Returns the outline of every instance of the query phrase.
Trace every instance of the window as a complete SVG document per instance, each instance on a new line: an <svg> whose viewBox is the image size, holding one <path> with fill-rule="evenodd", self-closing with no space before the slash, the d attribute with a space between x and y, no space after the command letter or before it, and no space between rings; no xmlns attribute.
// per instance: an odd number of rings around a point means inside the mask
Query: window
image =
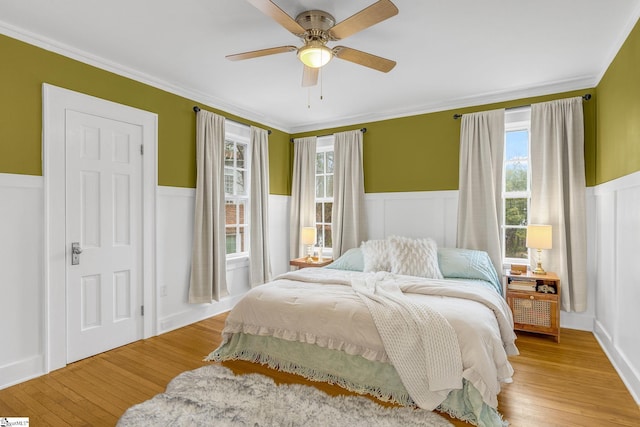
<svg viewBox="0 0 640 427"><path fill-rule="evenodd" d="M249 180L249 128L226 120L225 127L224 176L226 227L226 252L227 256L247 255L249 238L248 228Z"/></svg>
<svg viewBox="0 0 640 427"><path fill-rule="evenodd" d="M526 227L529 222L530 188L529 148L530 144L530 108L507 111L505 115L505 140L503 182L503 231L502 235L503 243L503 259L505 264L528 262L528 252L525 244L526 240Z"/></svg>
<svg viewBox="0 0 640 427"><path fill-rule="evenodd" d="M334 140L334 136L318 137L316 145L315 192L316 212L317 246L330 250L332 247L332 224L333 190Z"/></svg>

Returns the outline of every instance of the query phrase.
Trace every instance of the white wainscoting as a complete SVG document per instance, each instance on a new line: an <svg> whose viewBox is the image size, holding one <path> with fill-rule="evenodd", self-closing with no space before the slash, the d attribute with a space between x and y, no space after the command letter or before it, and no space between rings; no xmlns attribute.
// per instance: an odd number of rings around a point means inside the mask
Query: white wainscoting
<svg viewBox="0 0 640 427"><path fill-rule="evenodd" d="M158 320L158 332L163 333L201 320L229 310L245 292L249 290L248 263L246 259L228 261L227 278L230 295L218 302L194 305L188 303L188 292L195 199L195 190L190 188L166 187L157 187L157 221L158 227L157 240ZM276 275L288 270L288 225L289 220L288 205L289 196L270 195L269 204L272 273Z"/></svg>
<svg viewBox="0 0 640 427"><path fill-rule="evenodd" d="M594 327L596 300L595 284L596 282L596 266L595 233L597 217L595 213L595 204L593 187L586 189L586 199L587 245L587 309L583 312L578 313L561 311L560 323L562 328L574 329L588 331L593 331Z"/></svg>
<svg viewBox="0 0 640 427"><path fill-rule="evenodd" d="M640 261L640 173L635 173L598 186L594 189L595 201L595 210L597 217L595 233L596 251L596 308L595 335L635 399L640 405L640 334L638 330L640 323Z"/></svg>
<svg viewBox="0 0 640 427"><path fill-rule="evenodd" d="M637 246L640 231L640 172L587 190L589 263L589 310L585 313L561 313L561 326L592 330L595 317L595 335L638 402L640 394L640 343L637 332L640 316L637 304L640 300L640 251ZM45 299L43 261L43 178L38 176L0 174L0 297L3 320L10 319L12 327L0 327L0 389L44 374L44 333ZM228 274L231 296L215 304L195 305L187 304L193 211L195 192L192 188L157 187L157 332L162 333L228 310L248 288L247 262L229 263ZM369 238L383 238L392 234L434 238L440 246L455 247L458 197L458 191L435 191L431 192L377 193L365 195ZM269 199L270 211L271 260L274 275L288 271L289 211L289 196L272 195Z"/></svg>
<svg viewBox="0 0 640 427"><path fill-rule="evenodd" d="M45 311L43 281L43 178L38 176L7 174L0 174L0 321L2 325L0 329L0 389L40 375L44 373L44 333L43 328Z"/></svg>
<svg viewBox="0 0 640 427"><path fill-rule="evenodd" d="M434 239L440 247L455 247L456 242L458 191L432 191L428 192L369 193L365 195L368 237L370 239L379 239L394 235L405 236L417 238L430 237Z"/></svg>

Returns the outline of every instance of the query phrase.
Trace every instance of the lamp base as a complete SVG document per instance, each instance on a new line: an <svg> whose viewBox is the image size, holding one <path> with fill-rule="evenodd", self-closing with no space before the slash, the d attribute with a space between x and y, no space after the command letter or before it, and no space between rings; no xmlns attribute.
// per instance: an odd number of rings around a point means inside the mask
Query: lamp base
<svg viewBox="0 0 640 427"><path fill-rule="evenodd" d="M305 261L307 263L312 263L314 262L313 255L313 245L307 245L307 246L306 250L307 254Z"/></svg>
<svg viewBox="0 0 640 427"><path fill-rule="evenodd" d="M542 275L546 274L546 272L542 267L540 261L539 263L538 261L537 266L532 272L533 274L537 274Z"/></svg>
<svg viewBox="0 0 640 427"><path fill-rule="evenodd" d="M536 268L532 271L533 274L537 274L542 275L546 274L546 271L542 268L541 261L541 250L539 249L537 249L537 264Z"/></svg>

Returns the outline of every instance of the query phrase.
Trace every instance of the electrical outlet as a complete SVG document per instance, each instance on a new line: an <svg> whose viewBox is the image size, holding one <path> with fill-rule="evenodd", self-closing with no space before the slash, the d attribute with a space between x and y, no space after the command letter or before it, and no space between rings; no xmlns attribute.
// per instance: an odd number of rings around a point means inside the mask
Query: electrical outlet
<svg viewBox="0 0 640 427"><path fill-rule="evenodd" d="M167 287L165 286L161 286L160 291L161 298L162 297L166 297L167 295Z"/></svg>

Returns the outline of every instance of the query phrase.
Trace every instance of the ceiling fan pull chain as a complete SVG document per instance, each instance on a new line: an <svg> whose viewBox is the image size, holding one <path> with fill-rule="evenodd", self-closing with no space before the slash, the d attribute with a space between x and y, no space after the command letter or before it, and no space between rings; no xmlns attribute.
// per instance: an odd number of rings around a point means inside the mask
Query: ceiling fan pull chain
<svg viewBox="0 0 640 427"><path fill-rule="evenodd" d="M310 101L310 89L308 86L307 91L307 108L309 109L311 108Z"/></svg>
<svg viewBox="0 0 640 427"><path fill-rule="evenodd" d="M323 72L322 67L319 71L320 79L320 99L322 102L323 98Z"/></svg>

